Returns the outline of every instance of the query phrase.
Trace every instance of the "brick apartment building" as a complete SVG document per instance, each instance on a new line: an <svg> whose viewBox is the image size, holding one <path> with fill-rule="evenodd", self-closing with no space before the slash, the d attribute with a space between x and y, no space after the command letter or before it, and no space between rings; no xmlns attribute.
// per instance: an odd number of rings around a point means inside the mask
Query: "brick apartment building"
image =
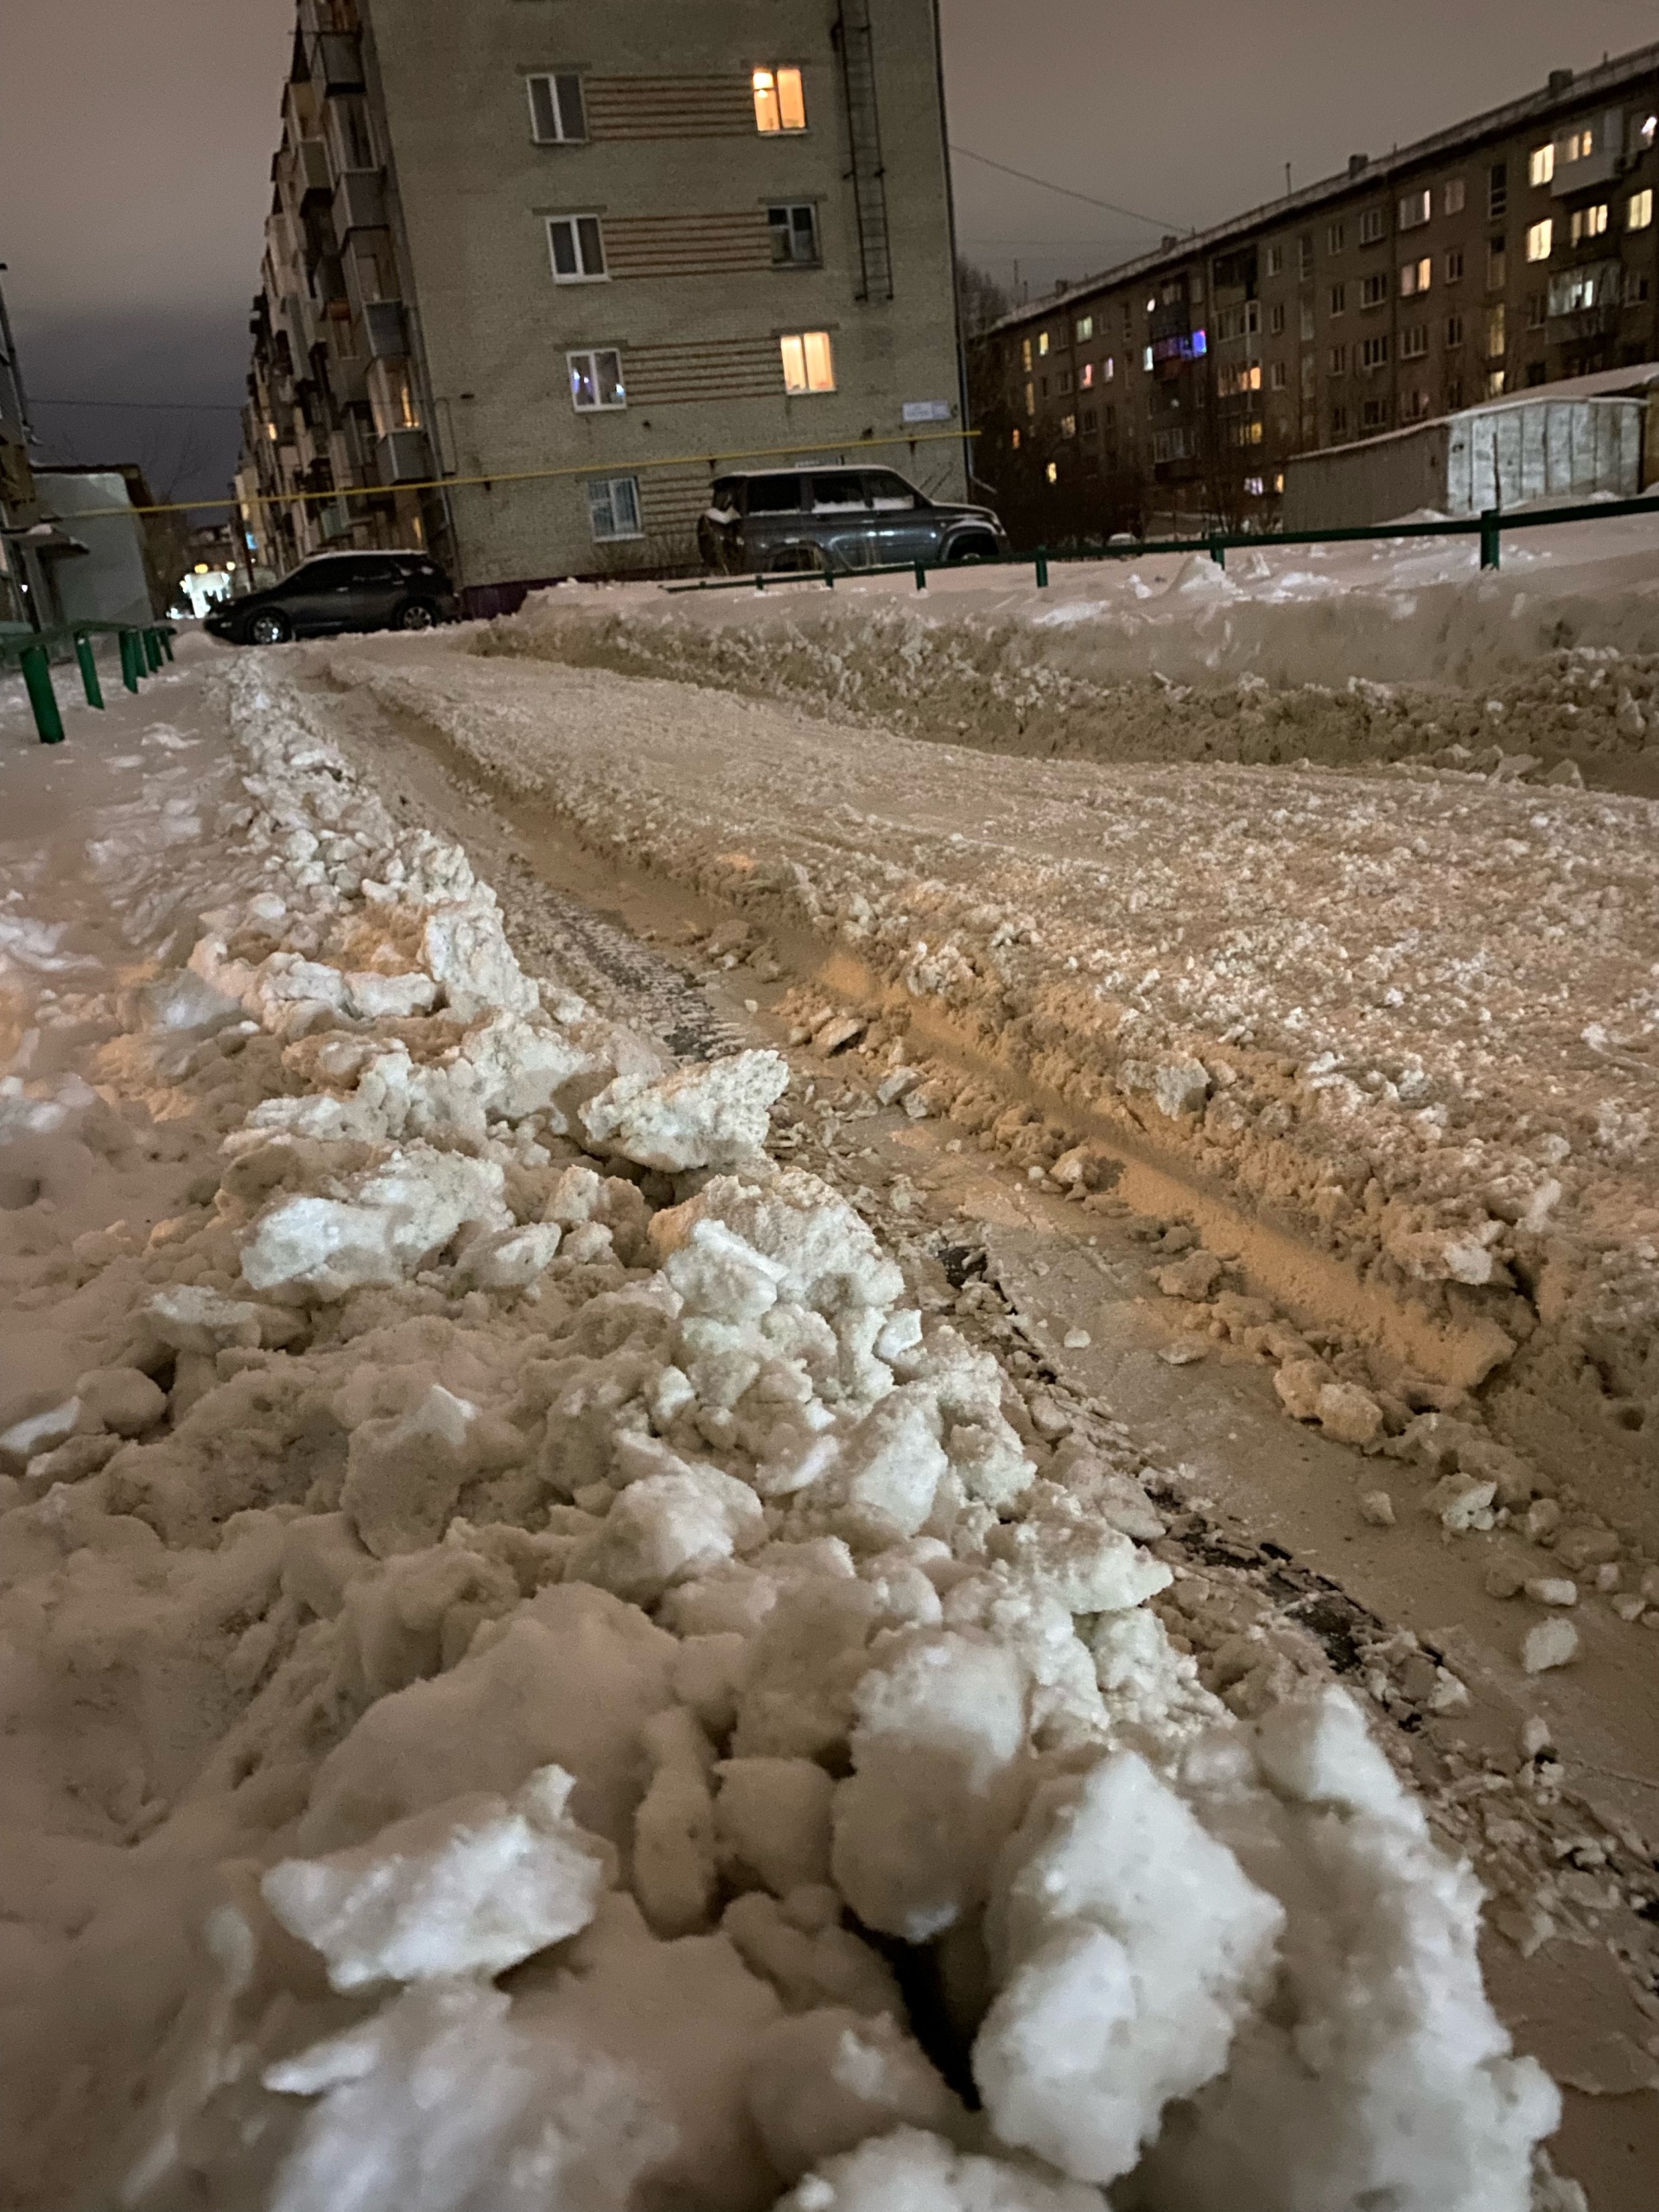
<svg viewBox="0 0 1659 2212"><path fill-rule="evenodd" d="M1003 318L974 342L972 384L982 427L976 472L1014 506L1021 489L1037 519L1051 491L1060 534L1181 514L1268 520L1288 454L1360 440L1539 385L1659 358L1659 223L1656 223L1659 46L1649 46L1580 75L1555 72L1546 89L1376 160L1355 155L1344 173L1159 250Z"/></svg>
<svg viewBox="0 0 1659 2212"><path fill-rule="evenodd" d="M943 496L960 497L966 480L936 0L700 0L696 7L576 4L576 0L301 0L257 299L240 491L283 503L248 507L263 560L277 571L318 547L426 543L448 562L475 607L508 601L526 580L671 564L688 558L714 463L752 455L839 457L863 443Z"/></svg>

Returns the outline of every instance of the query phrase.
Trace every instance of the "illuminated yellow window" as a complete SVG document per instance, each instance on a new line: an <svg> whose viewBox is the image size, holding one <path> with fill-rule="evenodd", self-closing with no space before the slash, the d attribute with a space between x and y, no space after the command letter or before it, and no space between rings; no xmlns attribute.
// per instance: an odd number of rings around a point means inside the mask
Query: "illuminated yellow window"
<svg viewBox="0 0 1659 2212"><path fill-rule="evenodd" d="M1050 351L1050 334L1046 330L1039 333L1038 341L1038 353L1039 356L1046 356Z"/></svg>
<svg viewBox="0 0 1659 2212"><path fill-rule="evenodd" d="M798 67L753 69L752 81L757 130L764 135L804 130L806 127L802 73Z"/></svg>
<svg viewBox="0 0 1659 2212"><path fill-rule="evenodd" d="M1529 262L1539 262L1550 258L1553 239L1553 220L1547 219L1529 227L1526 232L1526 257Z"/></svg>
<svg viewBox="0 0 1659 2212"><path fill-rule="evenodd" d="M1627 204L1626 228L1632 231L1644 229L1651 225L1653 219L1653 192L1649 188L1634 194Z"/></svg>
<svg viewBox="0 0 1659 2212"><path fill-rule="evenodd" d="M1046 474L1047 482L1052 485L1056 484L1058 479L1058 471L1057 463L1051 461L1046 465Z"/></svg>
<svg viewBox="0 0 1659 2212"><path fill-rule="evenodd" d="M1432 257L1423 257L1402 265L1400 272L1400 289L1402 296L1413 296L1430 289L1433 276Z"/></svg>
<svg viewBox="0 0 1659 2212"><path fill-rule="evenodd" d="M1529 182L1535 187L1546 185L1552 181L1554 170L1554 146L1552 143L1534 149L1529 156Z"/></svg>
<svg viewBox="0 0 1659 2212"><path fill-rule="evenodd" d="M1034 382L1027 381L1025 387L1026 409L1028 416L1034 416L1036 413L1036 393Z"/></svg>
<svg viewBox="0 0 1659 2212"><path fill-rule="evenodd" d="M812 331L783 335L779 341L786 391L793 395L830 392L836 389L832 343L829 332Z"/></svg>
<svg viewBox="0 0 1659 2212"><path fill-rule="evenodd" d="M1570 219L1570 242L1575 246L1586 238L1604 235L1609 227L1609 203L1599 203L1574 212Z"/></svg>
<svg viewBox="0 0 1659 2212"><path fill-rule="evenodd" d="M1032 341L1028 338L1022 341L1022 365L1027 374L1031 372L1033 365L1033 356Z"/></svg>

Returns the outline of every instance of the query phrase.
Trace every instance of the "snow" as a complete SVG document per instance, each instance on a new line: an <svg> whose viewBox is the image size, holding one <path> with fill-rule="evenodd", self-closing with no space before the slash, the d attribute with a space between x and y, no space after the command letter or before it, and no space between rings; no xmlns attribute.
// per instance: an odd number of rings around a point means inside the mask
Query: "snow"
<svg viewBox="0 0 1659 2212"><path fill-rule="evenodd" d="M1171 2206L1527 2212L1532 2146L1555 2125L1557 2093L1509 2044L1480 1986L1473 1878L1444 1856L1345 1697L1274 1707L1248 1726L1206 1696L1147 1602L1171 1580L1139 1485L1033 1427L1005 1374L915 1301L902 1268L830 1186L765 1149L783 1068L766 1052L683 1069L518 965L493 896L453 847L405 829L329 739L328 715L276 653L168 678L175 725L146 728L124 784L73 760L39 770L0 852L7 938L6 1289L18 1319L1 1356L0 1615L19 1860L3 2054L21 2122L16 2198L270 2212L607 2212L913 2205L928 2212L1085 2212L1115 2177ZM944 2079L938 2022L908 2009L898 1957L944 1989L950 2044L985 2096L972 2119Z"/></svg>

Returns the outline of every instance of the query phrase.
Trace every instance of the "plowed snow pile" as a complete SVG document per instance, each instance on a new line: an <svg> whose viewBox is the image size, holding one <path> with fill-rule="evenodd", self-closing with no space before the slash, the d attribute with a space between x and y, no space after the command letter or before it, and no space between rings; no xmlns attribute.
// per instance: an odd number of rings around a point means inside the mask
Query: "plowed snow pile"
<svg viewBox="0 0 1659 2212"><path fill-rule="evenodd" d="M19 1069L2 1090L9 1289L53 1385L9 1374L4 1569L10 2189L18 2205L376 2212L599 2212L599 2208L1053 2208L1133 2204L1166 2212L1522 2212L1556 2092L1507 2042L1479 1988L1473 1878L1445 1859L1351 1703L1335 1691L1238 1722L1204 1691L1145 1603L1170 1570L1120 1529L1132 1471L1104 1428L1040 1439L1011 1379L908 1300L902 1274L828 1186L766 1156L767 1114L785 1072L769 1052L682 1069L522 971L459 851L398 829L275 674L242 662L225 686L241 772L156 770L146 800L90 823L83 866L54 877L10 847L1 981ZM59 1235L103 1193L134 1192L195 1146L205 1165L147 1239L121 1223Z"/></svg>
<svg viewBox="0 0 1659 2212"><path fill-rule="evenodd" d="M1370 762L1411 758L1524 776L1573 761L1593 780L1636 777L1649 791L1659 747L1659 590L1653 572L1659 517L1507 535L1499 574L1481 575L1472 537L1406 539L1332 547L1274 544L1229 553L1224 571L1203 554L1055 564L1043 589L1028 568L933 571L925 594L899 576L708 592L567 587L531 598L520 616L490 626L491 648L713 683L945 741L1030 754L1103 760Z"/></svg>

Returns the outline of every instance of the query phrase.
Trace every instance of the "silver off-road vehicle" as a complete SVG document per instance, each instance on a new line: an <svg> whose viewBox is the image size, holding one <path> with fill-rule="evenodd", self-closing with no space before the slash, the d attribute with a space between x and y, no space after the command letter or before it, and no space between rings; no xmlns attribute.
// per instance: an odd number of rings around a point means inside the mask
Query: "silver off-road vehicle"
<svg viewBox="0 0 1659 2212"><path fill-rule="evenodd" d="M724 573L847 572L920 561L931 566L995 559L1009 553L1009 542L995 513L987 507L935 502L890 468L805 467L787 471L744 472L718 478L698 526L699 551L705 568Z"/></svg>

